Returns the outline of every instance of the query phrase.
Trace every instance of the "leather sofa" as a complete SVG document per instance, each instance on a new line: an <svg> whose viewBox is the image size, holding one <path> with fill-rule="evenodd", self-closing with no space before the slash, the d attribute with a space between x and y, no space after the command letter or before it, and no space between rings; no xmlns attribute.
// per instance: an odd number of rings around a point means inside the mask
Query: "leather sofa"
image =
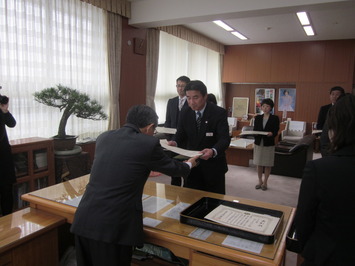
<svg viewBox="0 0 355 266"><path fill-rule="evenodd" d="M302 176L304 167L307 161L313 160L313 143L315 139L315 135L306 135L296 143L286 142L282 141L277 144L275 148L275 159L274 166L271 170L271 174L288 176L301 178Z"/></svg>

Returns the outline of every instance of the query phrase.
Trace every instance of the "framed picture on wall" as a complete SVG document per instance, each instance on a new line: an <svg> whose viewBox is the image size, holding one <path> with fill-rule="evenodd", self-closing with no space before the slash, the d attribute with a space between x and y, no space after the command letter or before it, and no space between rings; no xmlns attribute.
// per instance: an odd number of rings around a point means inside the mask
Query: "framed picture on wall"
<svg viewBox="0 0 355 266"><path fill-rule="evenodd" d="M262 114L261 105L262 100L269 98L275 102L275 89L273 88L256 88L255 91L255 113L258 114Z"/></svg>
<svg viewBox="0 0 355 266"><path fill-rule="evenodd" d="M248 97L233 97L233 103L232 116L238 118L242 118L248 115L249 99Z"/></svg>
<svg viewBox="0 0 355 266"><path fill-rule="evenodd" d="M278 111L287 112L293 112L295 111L296 95L296 89L294 88L280 88L279 91L278 107Z"/></svg>

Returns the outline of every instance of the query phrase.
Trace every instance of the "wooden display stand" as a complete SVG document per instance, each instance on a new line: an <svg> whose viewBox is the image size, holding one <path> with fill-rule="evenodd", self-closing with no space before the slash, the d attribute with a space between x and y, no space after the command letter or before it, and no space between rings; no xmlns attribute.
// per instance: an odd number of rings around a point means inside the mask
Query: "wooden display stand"
<svg viewBox="0 0 355 266"><path fill-rule="evenodd" d="M21 200L21 195L29 192L53 185L55 184L54 171L54 157L53 140L51 139L37 137L27 138L10 141L13 157L14 159L17 181L14 185L14 210L20 209L29 205Z"/></svg>

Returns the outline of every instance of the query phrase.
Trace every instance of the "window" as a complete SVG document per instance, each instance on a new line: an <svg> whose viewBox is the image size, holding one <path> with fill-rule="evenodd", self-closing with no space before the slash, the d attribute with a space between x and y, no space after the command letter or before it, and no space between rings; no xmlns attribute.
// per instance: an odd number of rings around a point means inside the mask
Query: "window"
<svg viewBox="0 0 355 266"><path fill-rule="evenodd" d="M106 13L101 9L78 0L0 0L0 84L3 88L0 93L6 95L11 99L9 109L17 121L16 127L12 129L7 129L10 139L14 139L37 136L42 137L50 137L56 135L61 114L57 108L49 107L34 101L33 93L48 87L53 87L59 84L73 88L85 93L106 107L104 112L108 113L109 96L106 29ZM107 130L108 121L94 121L86 119L81 119L71 116L67 126L67 134L76 135L80 138L89 137L95 137L101 132Z"/></svg>
<svg viewBox="0 0 355 266"><path fill-rule="evenodd" d="M221 86L220 63L220 57L219 53L199 45L191 43L162 31L160 33L159 64L155 102L156 111L159 117L159 123L164 123L165 121L166 107L168 99L177 96L176 86L176 80L179 76L186 75L192 80L201 80L207 87L208 93L214 93L218 102L221 103Z"/></svg>

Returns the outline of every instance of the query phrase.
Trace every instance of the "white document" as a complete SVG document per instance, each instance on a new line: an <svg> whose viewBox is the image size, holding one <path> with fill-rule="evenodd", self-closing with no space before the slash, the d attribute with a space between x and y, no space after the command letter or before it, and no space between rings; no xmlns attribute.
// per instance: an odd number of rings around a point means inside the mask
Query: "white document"
<svg viewBox="0 0 355 266"><path fill-rule="evenodd" d="M199 151L196 151L188 150L172 146L169 146L166 139L160 139L160 143L162 147L175 153L186 156L187 157L193 157L202 155L203 154Z"/></svg>
<svg viewBox="0 0 355 266"><path fill-rule="evenodd" d="M253 139L236 139L231 141L230 146L245 148L249 145L254 143L255 140Z"/></svg>
<svg viewBox="0 0 355 266"><path fill-rule="evenodd" d="M176 133L176 129L174 128L158 127L156 127L156 131L159 133L170 134L174 134Z"/></svg>
<svg viewBox="0 0 355 266"><path fill-rule="evenodd" d="M180 213L185 209L191 205L192 204L181 202L179 203L164 213L162 216L178 220L180 220Z"/></svg>
<svg viewBox="0 0 355 266"><path fill-rule="evenodd" d="M168 200L166 199L153 196L152 196L144 200L143 201L143 211L151 213L155 213L167 206L173 202L173 200Z"/></svg>
<svg viewBox="0 0 355 266"><path fill-rule="evenodd" d="M220 205L204 217L205 218L212 221L231 227L242 230L264 235L272 235L280 219L280 218L268 215L251 212L242 210L235 208L229 207L224 205Z"/></svg>
<svg viewBox="0 0 355 266"><path fill-rule="evenodd" d="M262 131L243 131L238 135L268 135L268 132Z"/></svg>
<svg viewBox="0 0 355 266"><path fill-rule="evenodd" d="M63 201L64 204L70 205L75 207L79 207L78 206L82 198L82 194L81 196L75 197L75 198Z"/></svg>
<svg viewBox="0 0 355 266"><path fill-rule="evenodd" d="M191 237L196 238L201 240L205 240L214 232L212 231L200 228L197 228L188 235Z"/></svg>
<svg viewBox="0 0 355 266"><path fill-rule="evenodd" d="M231 247L240 249L256 253L260 253L264 245L261 243L233 236L228 235L222 243L222 245L230 246Z"/></svg>
<svg viewBox="0 0 355 266"><path fill-rule="evenodd" d="M161 223L161 221L159 220L147 217L143 218L143 224L147 226L154 227L155 227Z"/></svg>

